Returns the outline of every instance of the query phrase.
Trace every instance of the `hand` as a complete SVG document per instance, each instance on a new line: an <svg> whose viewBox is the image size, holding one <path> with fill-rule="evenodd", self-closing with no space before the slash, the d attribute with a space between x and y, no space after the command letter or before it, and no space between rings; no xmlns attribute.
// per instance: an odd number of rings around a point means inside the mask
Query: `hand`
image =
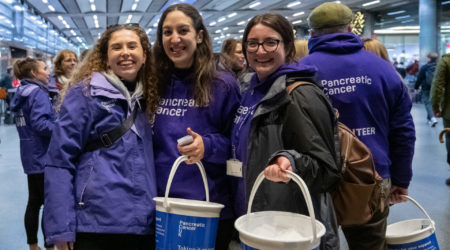
<svg viewBox="0 0 450 250"><path fill-rule="evenodd" d="M56 249L59 250L73 250L74 248L74 243L72 242L60 242L62 243L57 243L56 245Z"/></svg>
<svg viewBox="0 0 450 250"><path fill-rule="evenodd" d="M274 163L266 167L264 171L264 174L266 178L274 182L289 182L290 178L287 175L285 171L286 170L292 171L292 167L288 158L284 157L285 156L281 156L276 159Z"/></svg>
<svg viewBox="0 0 450 250"><path fill-rule="evenodd" d="M407 188L403 188L393 185L391 186L390 195L390 205L393 205L398 203L407 201L406 198L402 197L402 195L408 195L408 190Z"/></svg>
<svg viewBox="0 0 450 250"><path fill-rule="evenodd" d="M437 108L435 105L433 108L432 106L433 112L435 117L442 117L442 113L438 105Z"/></svg>
<svg viewBox="0 0 450 250"><path fill-rule="evenodd" d="M190 144L182 146L178 145L177 147L179 152L183 155L184 155L188 156L188 160L184 161L188 164L193 164L198 162L203 159L204 155L204 145L203 141L202 136L201 136L193 131L188 127L187 129L187 133L193 137L193 142Z"/></svg>

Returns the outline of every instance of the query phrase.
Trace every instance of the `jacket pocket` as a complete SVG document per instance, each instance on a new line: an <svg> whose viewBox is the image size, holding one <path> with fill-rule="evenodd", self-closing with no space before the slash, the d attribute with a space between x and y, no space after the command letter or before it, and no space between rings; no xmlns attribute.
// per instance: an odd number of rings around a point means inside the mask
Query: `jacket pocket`
<svg viewBox="0 0 450 250"><path fill-rule="evenodd" d="M85 199L87 189L93 178L94 171L94 165L91 160L88 164L89 170L88 175L86 181L82 186L82 188L79 196L78 203L79 206L84 206L86 198Z"/></svg>

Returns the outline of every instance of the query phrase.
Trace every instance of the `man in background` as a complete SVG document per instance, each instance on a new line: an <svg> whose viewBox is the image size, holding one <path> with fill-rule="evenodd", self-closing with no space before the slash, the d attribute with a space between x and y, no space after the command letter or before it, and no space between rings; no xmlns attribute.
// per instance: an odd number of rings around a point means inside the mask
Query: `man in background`
<svg viewBox="0 0 450 250"><path fill-rule="evenodd" d="M422 94L422 101L425 107L427 114L427 121L430 126L434 128L437 123L437 121L433 113L432 106L430 100L430 91L437 63L438 54L434 52L430 52L427 56L428 63L424 65L420 68L418 76L415 85L415 89L418 90L421 86Z"/></svg>

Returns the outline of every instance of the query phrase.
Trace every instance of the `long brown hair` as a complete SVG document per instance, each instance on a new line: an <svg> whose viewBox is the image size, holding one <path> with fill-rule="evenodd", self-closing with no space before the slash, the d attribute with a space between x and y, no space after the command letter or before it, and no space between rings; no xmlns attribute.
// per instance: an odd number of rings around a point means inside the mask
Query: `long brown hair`
<svg viewBox="0 0 450 250"><path fill-rule="evenodd" d="M247 25L244 32L243 37L243 45L245 45L247 41L249 32L255 25L260 24L271 28L280 34L283 41L286 55L286 63L294 62L295 52L294 39L293 28L290 22L286 18L279 14L273 13L265 13L267 14L258 15L252 18ZM244 55L247 61L246 46L243 46Z"/></svg>
<svg viewBox="0 0 450 250"><path fill-rule="evenodd" d="M137 80L146 86L144 90L144 95L146 99L148 113L153 114L157 107L159 99L156 84L151 74L152 56L151 46L146 33L143 29L136 25L122 24L124 25L116 25L107 29L98 40L92 51L87 56L76 69L69 83L61 91L61 103L70 87L81 81L88 83L93 72L107 72L108 68L107 64L108 56L108 44L114 32L124 29L134 31L138 36L143 50L146 55L146 59L137 75Z"/></svg>
<svg viewBox="0 0 450 250"><path fill-rule="evenodd" d="M29 78L32 79L34 78L33 73L34 70L35 72L38 68L38 61L42 61L44 60L27 57L27 58L18 60L14 63L13 68L14 75L17 79L21 80L25 78Z"/></svg>
<svg viewBox="0 0 450 250"><path fill-rule="evenodd" d="M193 6L182 3L173 5L167 8L163 13L158 24L157 33L157 38L154 45L154 52L155 62L159 62L154 64L154 74L161 94L164 90L166 85L169 81L174 68L173 62L169 59L164 50L162 39L162 30L164 22L168 14L173 11L181 11L192 20L193 26L197 34L203 31L203 38L201 43L197 44L197 48L194 54L193 66L195 79L194 82L194 98L198 106L206 106L209 104L211 97L211 82L215 75L216 69L213 57L211 40L207 30L199 13Z"/></svg>
<svg viewBox="0 0 450 250"><path fill-rule="evenodd" d="M389 62L390 62L389 56L387 50L383 44L377 40L376 39L368 38L364 38L363 41L365 50L370 51L374 53L383 59Z"/></svg>
<svg viewBox="0 0 450 250"><path fill-rule="evenodd" d="M62 62L67 55L73 54L78 61L78 58L75 52L71 50L67 49L64 50L61 50L57 55L54 60L54 72L56 75L57 76L65 75L65 73L62 67Z"/></svg>

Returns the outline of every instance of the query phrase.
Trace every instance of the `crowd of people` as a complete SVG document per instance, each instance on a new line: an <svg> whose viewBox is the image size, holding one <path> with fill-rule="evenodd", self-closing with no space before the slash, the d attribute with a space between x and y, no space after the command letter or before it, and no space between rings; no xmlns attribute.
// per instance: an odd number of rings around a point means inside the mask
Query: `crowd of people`
<svg viewBox="0 0 450 250"><path fill-rule="evenodd" d="M411 112L412 102L401 76L390 62L386 48L375 39L362 39L351 32L353 12L345 4L330 2L317 6L308 17L311 35L310 40L295 40L292 24L282 15L270 13L255 16L247 23L242 40L228 39L224 41L221 53L213 54L210 36L199 12L189 4L175 4L164 10L159 21L153 48L144 29L135 24L121 24L108 27L90 51L79 59L74 51L61 50L55 58L52 75L40 59L28 58L15 62L13 72L20 83L11 105L19 134L22 164L28 179L29 197L25 217L25 226L30 250L40 249L37 240L40 207L44 207L42 225L46 249L155 249L155 197L164 195L171 165L181 154L189 157L182 165L191 165L201 161L205 167L211 201L226 205L220 215L215 249L227 249L231 241L239 241L234 228L235 219L246 213L250 191L259 173L264 172L267 180L253 202L253 211L272 210L308 213L302 196L286 176L286 169L295 172L304 180L310 190L317 219L325 225L326 233L321 239L320 249L340 249L338 225L331 195L341 177L341 161L336 142L337 121L347 124L372 153L376 169L383 181L379 191L382 197L379 208L366 224L342 227L349 249L386 249L385 235L389 206L404 201L411 181L415 138L415 130ZM426 93L427 118L432 126L437 124L435 117L444 117L444 126L450 127L449 95L444 90L450 82L448 54L437 64L438 54L430 52L428 64L419 69L416 86ZM204 184L195 168L181 167L172 182L170 197L205 200ZM286 88L294 82L285 80L289 77L305 84L288 93ZM176 140L187 135L192 136L192 143L180 145ZM450 153L450 132L447 136L447 148ZM226 164L231 159L236 165Z"/></svg>

